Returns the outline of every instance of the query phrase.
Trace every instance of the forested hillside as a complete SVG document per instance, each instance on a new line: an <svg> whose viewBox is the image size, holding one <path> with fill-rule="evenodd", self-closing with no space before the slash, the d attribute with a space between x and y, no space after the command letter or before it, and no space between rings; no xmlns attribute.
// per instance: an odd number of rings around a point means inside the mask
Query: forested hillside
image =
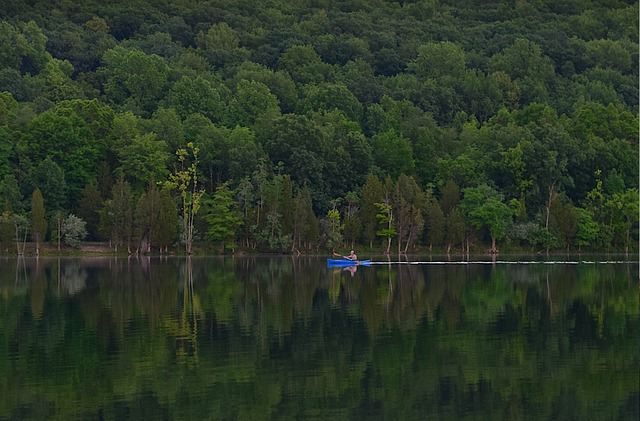
<svg viewBox="0 0 640 421"><path fill-rule="evenodd" d="M0 235L4 251L25 240L78 245L80 240L109 242L117 250L150 251L205 249L292 252L341 250L356 245L391 251L525 248L529 250L619 250L638 247L638 2L618 0L559 0L277 1L219 0L143 1L4 0L0 5Z"/></svg>

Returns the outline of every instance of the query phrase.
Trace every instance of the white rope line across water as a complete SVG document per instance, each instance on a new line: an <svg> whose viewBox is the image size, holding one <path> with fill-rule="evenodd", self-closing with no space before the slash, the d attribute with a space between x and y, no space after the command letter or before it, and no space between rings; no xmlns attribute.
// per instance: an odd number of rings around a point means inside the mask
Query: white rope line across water
<svg viewBox="0 0 640 421"><path fill-rule="evenodd" d="M584 260L578 261L503 261L498 261L413 261L409 262L403 261L371 261L369 265L489 265L500 264L511 265L515 264L522 265L526 264L545 265L563 264L567 265L588 264L638 264L638 261L588 261Z"/></svg>

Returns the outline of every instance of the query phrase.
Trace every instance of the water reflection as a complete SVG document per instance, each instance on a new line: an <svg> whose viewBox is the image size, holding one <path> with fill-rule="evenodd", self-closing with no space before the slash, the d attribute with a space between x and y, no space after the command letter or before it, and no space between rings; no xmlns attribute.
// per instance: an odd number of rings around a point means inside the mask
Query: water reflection
<svg viewBox="0 0 640 421"><path fill-rule="evenodd" d="M217 419L313 418L448 419L613 419L638 418L638 388L639 334L638 263L615 259L582 261L448 262L434 257L376 264L352 272L326 267L324 259L309 257L277 257L33 259L0 259L0 395L0 419L94 418L178 419L207 417Z"/></svg>

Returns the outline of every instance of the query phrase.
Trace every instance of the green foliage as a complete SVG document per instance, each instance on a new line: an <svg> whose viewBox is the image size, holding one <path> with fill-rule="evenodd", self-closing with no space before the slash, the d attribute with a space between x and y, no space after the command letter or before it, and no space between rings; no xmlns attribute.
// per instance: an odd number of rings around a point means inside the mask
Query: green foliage
<svg viewBox="0 0 640 421"><path fill-rule="evenodd" d="M157 139L154 133L143 134L132 139L132 143L124 147L118 152L118 156L121 163L121 169L124 175L129 179L134 180L133 185L139 187L150 183L163 182L168 175L167 166L170 157L165 142Z"/></svg>
<svg viewBox="0 0 640 421"><path fill-rule="evenodd" d="M198 174L197 169L199 148L190 142L186 145L188 149L184 148L179 149L175 152L178 158L179 165L169 177L169 181L165 182L166 188L175 190L179 193L181 201L181 205L180 209L182 218L182 241L185 245L185 250L188 254L192 253L195 230L195 219L200 209L202 198L204 192L198 184Z"/></svg>
<svg viewBox="0 0 640 421"><path fill-rule="evenodd" d="M387 174L396 179L401 174L413 174L415 167L415 163L413 158L411 145L407 139L397 134L393 129L389 131L373 136L371 140L373 150L374 162L378 166Z"/></svg>
<svg viewBox="0 0 640 421"><path fill-rule="evenodd" d="M575 242L579 247L590 246L599 234L599 228L597 223L593 219L591 214L586 209L578 208L574 208L576 224L577 226L575 237Z"/></svg>
<svg viewBox="0 0 640 421"><path fill-rule="evenodd" d="M341 248L343 243L343 233L342 235L343 226L341 223L339 210L335 209L330 209L327 214L327 223L326 240L327 248L332 250L336 250Z"/></svg>
<svg viewBox="0 0 640 421"><path fill-rule="evenodd" d="M119 179L113 186L110 199L105 200L104 205L100 212L100 230L105 237L110 238L114 245L116 252L119 246L126 244L129 248L133 232L134 212L134 199L130 185L121 174Z"/></svg>
<svg viewBox="0 0 640 421"><path fill-rule="evenodd" d="M362 117L362 106L358 100L348 88L342 84L330 83L322 84L312 85L305 89L305 99L299 102L299 112L302 114L308 114L313 111L323 111L340 110L349 120L356 121L360 121Z"/></svg>
<svg viewBox="0 0 640 421"><path fill-rule="evenodd" d="M260 123L265 124L265 121L270 121L279 117L281 113L280 110L277 97L270 91L268 86L260 82L253 81L241 80L236 87L235 93L230 101L229 107L226 113L226 121L229 126L233 127L237 126L250 127Z"/></svg>
<svg viewBox="0 0 640 421"><path fill-rule="evenodd" d="M105 79L104 90L107 98L113 105L120 105L123 109L131 111L138 115L148 116L155 108L157 101L163 98L168 87L169 68L164 59L154 54L148 55L136 49L129 49L117 46L105 52L103 58L104 66L99 70Z"/></svg>
<svg viewBox="0 0 640 421"><path fill-rule="evenodd" d="M23 198L19 189L15 176L11 175L6 175L0 182L0 210L4 212L15 213L20 213L24 210Z"/></svg>
<svg viewBox="0 0 640 421"><path fill-rule="evenodd" d="M454 208L446 215L445 238L447 242L447 249L449 252L451 248L463 243L465 232L465 224L464 217L462 213L458 208Z"/></svg>
<svg viewBox="0 0 640 421"><path fill-rule="evenodd" d="M236 230L241 226L241 222L233 195L233 191L231 191L226 183L217 187L214 195L209 206L209 211L204 217L209 225L206 233L205 238L217 244L220 244L222 249L228 249L232 251L235 249Z"/></svg>
<svg viewBox="0 0 640 421"><path fill-rule="evenodd" d="M172 86L166 97L165 102L166 106L174 110L183 120L193 114L198 113L203 115L214 121L220 121L226 104L223 99L226 96L208 80L200 76L193 78L189 76L184 76Z"/></svg>
<svg viewBox="0 0 640 421"><path fill-rule="evenodd" d="M47 223L44 204L44 200L41 192L37 187L33 192L31 199L31 209L30 222L32 238L38 248L40 243L44 241L47 231Z"/></svg>
<svg viewBox="0 0 640 421"><path fill-rule="evenodd" d="M365 193L368 173L397 182L403 176L413 177L423 194L433 188L433 199L445 203L445 183L451 179L461 190L487 184L502 195L503 203L518 203L517 223L536 223L565 247L574 243L575 235L548 224L555 196L561 195L567 207L585 207L601 228L590 248L636 247L638 233L612 194L638 188L638 6L622 2L488 2L480 9L470 1L345 2L245 4L225 1L212 7L196 2L172 5L143 1L122 8L92 0L76 4L12 1L1 5L0 100L0 179L14 175L21 200L13 200L14 186L3 186L13 207L39 187L47 212L81 210L85 186L95 182L103 197L109 196L116 171L123 171L131 185L134 204L150 182L161 182L187 167L169 152L186 148L190 141L200 149L196 169L200 187L210 196L223 183L234 189L251 178L261 159L268 173L290 177L292 203L300 190L308 189L313 203L311 212L305 211L310 230L296 229L282 207L244 202L242 243L247 247L257 247L255 234L259 232L266 252L272 232L280 250L317 229L316 215L325 215L335 201L353 191L360 196L357 230L350 222L349 240L372 244L376 238L376 204L385 200ZM399 248L420 225L417 208L395 208ZM597 181L596 170L605 184L600 207L590 209L588 194ZM264 184L244 185L242 199L262 200ZM202 239L207 229L203 218L193 219L194 239ZM89 211L85 217L92 240L97 238ZM443 208L445 217L456 205L452 203ZM424 235L413 246L427 246ZM491 231L485 223L477 234Z"/></svg>
<svg viewBox="0 0 640 421"><path fill-rule="evenodd" d="M87 240L92 241L96 241L100 238L99 231L100 212L99 212L103 205L103 199L99 190L95 183L89 183L83 190L81 199L76 213L78 217L85 221L88 234Z"/></svg>
<svg viewBox="0 0 640 421"><path fill-rule="evenodd" d="M64 243L72 247L78 247L88 234L86 230L86 222L74 215L70 213L64 220L61 227L61 234L62 234Z"/></svg>
<svg viewBox="0 0 640 421"><path fill-rule="evenodd" d="M471 225L478 229L487 227L492 239L492 246L495 250L495 240L501 239L507 234L507 230L514 214L514 210L504 203L502 195L486 184L479 185L481 186L467 188L463 190L463 198L460 204L460 208L464 213Z"/></svg>
<svg viewBox="0 0 640 421"><path fill-rule="evenodd" d="M102 154L104 145L97 142L94 134L85 120L78 115L75 111L63 108L47 111L39 115L31 121L21 142L20 150L35 163L39 164L49 159L63 171L70 199L75 202L80 198L81 189L95 176L95 163ZM39 185L44 190L45 186Z"/></svg>
<svg viewBox="0 0 640 421"><path fill-rule="evenodd" d="M253 170L258 165L259 159L264 158L264 153L261 147L258 143L254 132L248 128L242 127L236 127L230 132L228 141L229 145L228 159L227 163L229 175L232 180L239 180L246 176L250 176Z"/></svg>
<svg viewBox="0 0 640 421"><path fill-rule="evenodd" d="M362 194L360 216L363 228L362 231L364 240L368 242L370 247L377 235L378 225L378 220L377 216L379 209L376 203L380 203L383 199L384 195L382 183L375 175L368 173L366 181L362 189Z"/></svg>
<svg viewBox="0 0 640 421"><path fill-rule="evenodd" d="M446 227L446 222L445 215L439 203L434 198L430 198L427 202L425 210L426 234L427 241L430 246L439 246L442 244L445 237ZM452 232L451 234L452 242L456 240L455 230L452 225Z"/></svg>
<svg viewBox="0 0 640 421"><path fill-rule="evenodd" d="M379 224L379 228L376 233L377 236L387 239L387 244L386 253L388 254L390 250L391 240L396 235L396 231L393 225L394 220L393 213L393 209L391 204L387 203L375 203L376 207L378 208L379 212L376 216L378 220Z"/></svg>
<svg viewBox="0 0 640 421"><path fill-rule="evenodd" d="M449 78L463 78L466 67L466 60L465 53L460 45L450 42L443 42L441 43L429 43L421 46L418 51L418 56L414 62L409 63L408 68L412 71L420 78L425 79L429 78L449 80Z"/></svg>

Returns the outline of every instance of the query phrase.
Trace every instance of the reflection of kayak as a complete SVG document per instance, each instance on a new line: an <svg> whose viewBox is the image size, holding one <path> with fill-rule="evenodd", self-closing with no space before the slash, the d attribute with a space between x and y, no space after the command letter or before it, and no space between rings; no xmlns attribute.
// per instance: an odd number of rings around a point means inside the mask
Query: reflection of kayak
<svg viewBox="0 0 640 421"><path fill-rule="evenodd" d="M345 259L327 259L327 267L336 267L359 266L369 266L371 262L370 260L357 260L357 261Z"/></svg>

